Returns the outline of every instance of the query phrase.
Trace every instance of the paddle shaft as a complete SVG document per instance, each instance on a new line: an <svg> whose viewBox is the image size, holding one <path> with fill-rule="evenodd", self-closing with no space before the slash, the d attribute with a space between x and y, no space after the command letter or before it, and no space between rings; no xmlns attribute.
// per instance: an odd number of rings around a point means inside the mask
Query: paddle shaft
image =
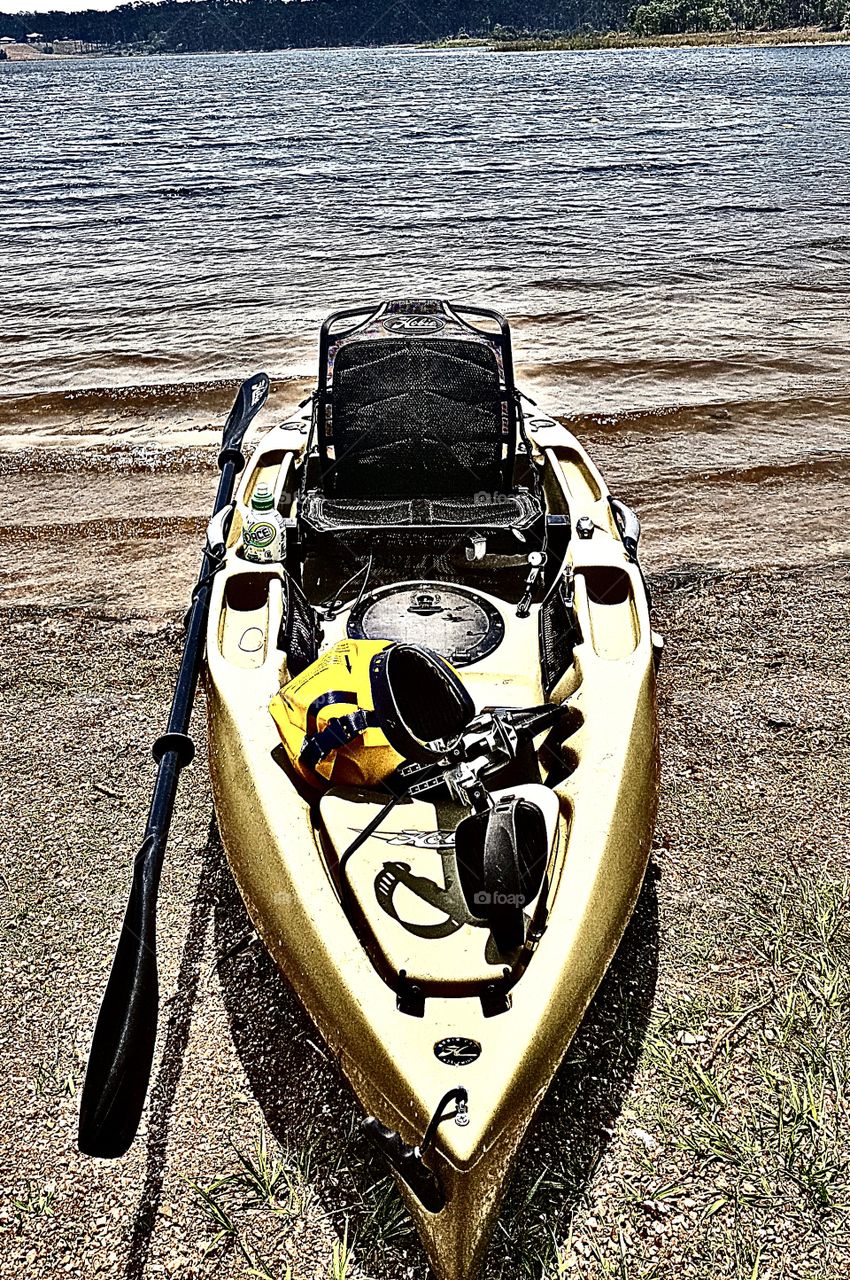
<svg viewBox="0 0 850 1280"><path fill-rule="evenodd" d="M205 635L213 573L216 563L208 547L204 553L188 621L186 639L174 693L166 732L154 745L154 753L159 762L144 839L156 835L151 861L160 865L150 868L154 885L158 885L165 848L182 768L191 761L195 750L187 736L203 659ZM213 510L213 517L230 503L236 478L243 462L231 456L223 464Z"/></svg>

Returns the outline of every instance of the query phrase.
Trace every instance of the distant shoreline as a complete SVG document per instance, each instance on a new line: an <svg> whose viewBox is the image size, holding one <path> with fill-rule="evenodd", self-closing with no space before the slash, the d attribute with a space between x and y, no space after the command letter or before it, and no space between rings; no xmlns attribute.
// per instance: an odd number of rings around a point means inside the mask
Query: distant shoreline
<svg viewBox="0 0 850 1280"><path fill-rule="evenodd" d="M457 52L475 50L484 53L506 53L564 51L699 48L703 47L766 48L811 47L829 45L850 45L850 30L828 31L814 27L769 30L727 30L712 32L692 32L647 36L621 31L550 35L521 35L505 38L458 36L437 41L415 44L406 42L387 45L282 46L278 49L145 50L118 46L82 52L54 54L23 43L0 46L0 62L45 60L59 62L92 57L132 58L148 56L183 57L262 54L271 55L280 52L324 52L368 48L407 49L420 52Z"/></svg>
<svg viewBox="0 0 850 1280"><path fill-rule="evenodd" d="M820 28L805 27L765 31L751 30L727 30L712 32L692 32L653 36L644 36L626 32L590 33L554 37L520 36L514 39L498 39L473 37L449 39L418 45L424 51L455 51L477 48L491 52L535 52L602 49L606 50L656 48L729 47L783 47L850 44L850 30L826 31Z"/></svg>

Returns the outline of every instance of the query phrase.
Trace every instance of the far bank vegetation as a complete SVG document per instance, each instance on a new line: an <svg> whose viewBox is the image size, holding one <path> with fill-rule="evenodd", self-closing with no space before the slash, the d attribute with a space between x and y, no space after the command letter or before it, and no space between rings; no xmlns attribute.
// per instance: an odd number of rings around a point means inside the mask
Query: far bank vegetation
<svg viewBox="0 0 850 1280"><path fill-rule="evenodd" d="M46 46L71 43L115 54L178 53L336 47L358 45L427 44L433 48L455 48L479 45L504 51L549 48L626 47L633 44L770 43L828 42L850 37L850 0L639 0L501 0L411 0L387 6L385 0L216 0L159 0L155 4L144 0L111 10L4 15L7 40L25 42L37 23Z"/></svg>

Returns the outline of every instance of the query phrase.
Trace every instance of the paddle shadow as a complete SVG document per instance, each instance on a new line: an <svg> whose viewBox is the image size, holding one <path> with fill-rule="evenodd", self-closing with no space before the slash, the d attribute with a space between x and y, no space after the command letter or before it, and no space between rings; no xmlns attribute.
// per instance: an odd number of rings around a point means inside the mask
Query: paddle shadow
<svg viewBox="0 0 850 1280"><path fill-rule="evenodd" d="M183 1066L201 975L205 940L212 912L214 893L213 880L222 859L216 826L213 820L209 829L196 891L191 909L174 993L160 1010L167 1018L162 1053L150 1096L145 1179L133 1221L127 1261L122 1274L122 1280L143 1280L149 1259L152 1236L161 1201L166 1164L169 1124Z"/></svg>
<svg viewBox="0 0 850 1280"><path fill-rule="evenodd" d="M214 939L219 977L236 1050L270 1131L289 1153L308 1149L312 1152L311 1185L327 1216L357 1242L357 1259L373 1280L424 1279L431 1273L392 1179L383 1176L358 1128L363 1113L293 992L260 943L237 950L252 928L221 851L211 870L215 883ZM543 1261L554 1237L563 1238L571 1216L610 1140L612 1129L631 1085L653 1003L658 962L658 905L655 870L651 866L636 908L616 956L526 1137L482 1278L516 1280L521 1255L524 1276L545 1274Z"/></svg>

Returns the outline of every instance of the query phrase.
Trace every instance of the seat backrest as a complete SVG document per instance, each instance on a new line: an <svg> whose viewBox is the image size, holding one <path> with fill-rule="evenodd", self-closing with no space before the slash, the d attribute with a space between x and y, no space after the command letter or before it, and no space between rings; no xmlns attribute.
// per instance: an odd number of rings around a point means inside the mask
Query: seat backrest
<svg viewBox="0 0 850 1280"><path fill-rule="evenodd" d="M367 320L336 336L331 332L334 322L353 313L330 318L323 327L320 354L322 364L317 406L318 438L323 489L338 498L467 498L481 493L504 494L511 485L515 448L516 418L507 323L494 314L477 312L499 326L498 333L488 332L465 322L445 303L424 301L385 304L376 311L367 312Z"/></svg>
<svg viewBox="0 0 850 1280"><path fill-rule="evenodd" d="M459 497L501 489L503 438L500 380L495 355L490 347L473 341L427 340L405 337L352 343L340 349L334 364L331 407L335 457L333 492L338 496L381 497Z"/></svg>

